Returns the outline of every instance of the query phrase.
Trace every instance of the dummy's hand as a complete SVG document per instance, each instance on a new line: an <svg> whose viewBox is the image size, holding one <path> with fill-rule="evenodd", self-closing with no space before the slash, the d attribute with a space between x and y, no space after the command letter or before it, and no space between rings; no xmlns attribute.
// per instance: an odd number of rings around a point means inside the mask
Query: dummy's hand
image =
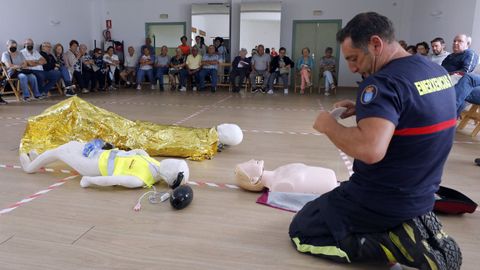
<svg viewBox="0 0 480 270"><path fill-rule="evenodd" d="M342 100L342 101L335 103L333 107L335 108L342 107L348 108L347 109L340 117L342 119L343 119L347 118L356 114L355 105L356 104L352 101L350 100Z"/></svg>
<svg viewBox="0 0 480 270"><path fill-rule="evenodd" d="M333 124L337 123L337 122L328 111L321 111L318 115L314 123L313 128L319 132L321 133L325 133L328 127Z"/></svg>

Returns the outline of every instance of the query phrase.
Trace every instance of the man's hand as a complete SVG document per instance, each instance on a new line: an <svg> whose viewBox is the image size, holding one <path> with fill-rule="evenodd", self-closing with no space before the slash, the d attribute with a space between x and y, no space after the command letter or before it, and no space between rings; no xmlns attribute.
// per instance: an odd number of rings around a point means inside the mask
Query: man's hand
<svg viewBox="0 0 480 270"><path fill-rule="evenodd" d="M356 114L355 105L355 104L353 101L349 100L343 100L334 104L333 108L344 107L348 109L339 117L342 119L343 119L347 118Z"/></svg>
<svg viewBox="0 0 480 270"><path fill-rule="evenodd" d="M319 132L321 133L325 133L329 126L336 123L336 120L332 117L330 113L326 111L321 111L318 115L314 123L313 128Z"/></svg>

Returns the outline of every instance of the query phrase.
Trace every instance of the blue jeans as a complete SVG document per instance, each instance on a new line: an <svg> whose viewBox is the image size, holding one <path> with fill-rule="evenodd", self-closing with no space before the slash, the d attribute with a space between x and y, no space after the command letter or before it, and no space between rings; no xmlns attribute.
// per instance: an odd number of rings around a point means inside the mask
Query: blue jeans
<svg viewBox="0 0 480 270"><path fill-rule="evenodd" d="M281 75L279 71L277 71L273 73L272 72L269 78L268 84L268 88L270 91L270 89L274 90L273 89L274 80L278 77L282 78L284 90L288 88L288 81L289 73L282 74Z"/></svg>
<svg viewBox="0 0 480 270"><path fill-rule="evenodd" d="M160 87L163 87L164 81L164 75L168 75L169 68L167 67L157 67L156 72L155 80L158 80L159 82Z"/></svg>
<svg viewBox="0 0 480 270"><path fill-rule="evenodd" d="M41 94L45 94L57 83L61 76L61 75L60 71L56 70L44 71L36 70L32 70L32 73L36 76L38 85L39 87L39 91Z"/></svg>
<svg viewBox="0 0 480 270"><path fill-rule="evenodd" d="M480 87L480 75L471 73L466 73L458 82L455 86L456 97L457 117L459 117L461 113L464 109L466 105L465 106L465 101L470 95L474 88Z"/></svg>
<svg viewBox="0 0 480 270"><path fill-rule="evenodd" d="M20 87L24 98L30 97L29 87L28 89L29 83L35 97L41 96L40 95L36 76L34 74L30 74L18 73L18 78L20 82Z"/></svg>
<svg viewBox="0 0 480 270"><path fill-rule="evenodd" d="M71 86L72 82L72 80L69 72L66 66L61 66L59 70L61 74L61 78L62 78L66 87Z"/></svg>
<svg viewBox="0 0 480 270"><path fill-rule="evenodd" d="M152 85L154 84L154 80L153 71L152 69L148 70L138 69L137 74L137 84L140 84L143 80L145 76L147 76L149 80Z"/></svg>
<svg viewBox="0 0 480 270"><path fill-rule="evenodd" d="M471 91L470 95L466 97L465 101L475 104L480 105L480 86L479 86L477 87L476 87Z"/></svg>
<svg viewBox="0 0 480 270"><path fill-rule="evenodd" d="M205 77L208 75L210 75L211 79L211 84L212 88L216 88L217 84L217 69L201 69L199 73L200 81L200 89L206 88L205 87Z"/></svg>
<svg viewBox="0 0 480 270"><path fill-rule="evenodd" d="M188 75L188 71L185 69L181 69L180 71L179 69L178 75L179 79L180 87L186 87L186 82Z"/></svg>

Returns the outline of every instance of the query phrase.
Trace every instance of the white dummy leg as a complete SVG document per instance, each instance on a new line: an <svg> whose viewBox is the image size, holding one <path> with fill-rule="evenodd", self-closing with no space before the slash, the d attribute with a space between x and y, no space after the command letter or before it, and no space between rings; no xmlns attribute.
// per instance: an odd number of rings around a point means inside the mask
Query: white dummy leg
<svg viewBox="0 0 480 270"><path fill-rule="evenodd" d="M52 150L48 150L41 154L32 161L30 159L27 154L21 154L20 159L21 165L25 172L29 173L33 173L45 166L56 161L61 161L65 163L82 175L87 176L96 176L101 175L98 166L98 157L86 158L82 153L85 144L76 141L72 141Z"/></svg>
<svg viewBox="0 0 480 270"><path fill-rule="evenodd" d="M93 184L100 186L111 186L118 185L123 186L129 188L136 188L144 186L144 182L140 179L134 176L96 176L92 177L88 176L84 176L81 180L80 185L85 188Z"/></svg>

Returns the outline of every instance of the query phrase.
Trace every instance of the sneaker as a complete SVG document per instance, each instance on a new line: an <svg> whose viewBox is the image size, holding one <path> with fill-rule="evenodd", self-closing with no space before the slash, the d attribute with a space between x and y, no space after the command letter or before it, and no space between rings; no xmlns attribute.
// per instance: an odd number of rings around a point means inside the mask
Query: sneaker
<svg viewBox="0 0 480 270"><path fill-rule="evenodd" d="M192 89L193 91L197 91L197 87L195 85Z"/></svg>
<svg viewBox="0 0 480 270"><path fill-rule="evenodd" d="M151 90L155 90L156 88L156 86L152 84L151 86Z"/></svg>
<svg viewBox="0 0 480 270"><path fill-rule="evenodd" d="M110 90L117 90L117 88L112 85L107 88Z"/></svg>
<svg viewBox="0 0 480 270"><path fill-rule="evenodd" d="M272 89L268 90L267 94L273 94L274 93Z"/></svg>
<svg viewBox="0 0 480 270"><path fill-rule="evenodd" d="M0 95L0 105L4 105L8 104L7 100L6 102Z"/></svg>
<svg viewBox="0 0 480 270"><path fill-rule="evenodd" d="M76 96L76 93L70 89L67 89L66 93L65 94L67 97Z"/></svg>
<svg viewBox="0 0 480 270"><path fill-rule="evenodd" d="M259 88L252 88L251 91L251 93L255 93L259 91Z"/></svg>
<svg viewBox="0 0 480 270"><path fill-rule="evenodd" d="M289 90L288 89L284 89L284 95L288 95Z"/></svg>
<svg viewBox="0 0 480 270"><path fill-rule="evenodd" d="M301 89L300 92L301 95L305 94L304 89Z"/></svg>
<svg viewBox="0 0 480 270"><path fill-rule="evenodd" d="M186 88L187 87L183 86L179 89L179 91L184 92L186 92Z"/></svg>
<svg viewBox="0 0 480 270"><path fill-rule="evenodd" d="M391 264L397 262L404 265L420 269L459 270L462 263L462 255L459 247L454 239L444 233L441 224L433 212L429 213L405 222L386 233L383 233L384 236L376 239L379 249L383 250L384 255ZM367 235L365 241L372 242Z"/></svg>
<svg viewBox="0 0 480 270"><path fill-rule="evenodd" d="M480 158L478 158L473 161L477 164L476 165L480 166Z"/></svg>
<svg viewBox="0 0 480 270"><path fill-rule="evenodd" d="M139 83L136 88L136 90L142 90L141 86Z"/></svg>
<svg viewBox="0 0 480 270"><path fill-rule="evenodd" d="M260 92L265 93L267 92L265 88L261 87L263 88L260 88Z"/></svg>
<svg viewBox="0 0 480 270"><path fill-rule="evenodd" d="M39 96L33 97L37 100L42 100L48 97L45 97L47 96L41 95Z"/></svg>
<svg viewBox="0 0 480 270"><path fill-rule="evenodd" d="M329 91L325 91L324 95L326 96L330 96L330 95Z"/></svg>
<svg viewBox="0 0 480 270"><path fill-rule="evenodd" d="M30 100L30 97L24 97L23 96L22 101L26 103L30 102L31 98Z"/></svg>
<svg viewBox="0 0 480 270"><path fill-rule="evenodd" d="M307 87L311 87L312 86L312 82L308 82L307 85Z"/></svg>
<svg viewBox="0 0 480 270"><path fill-rule="evenodd" d="M82 89L82 93L89 93L90 91L88 89L84 88Z"/></svg>
<svg viewBox="0 0 480 270"><path fill-rule="evenodd" d="M215 93L216 92L216 88L212 87L211 90L212 93Z"/></svg>

